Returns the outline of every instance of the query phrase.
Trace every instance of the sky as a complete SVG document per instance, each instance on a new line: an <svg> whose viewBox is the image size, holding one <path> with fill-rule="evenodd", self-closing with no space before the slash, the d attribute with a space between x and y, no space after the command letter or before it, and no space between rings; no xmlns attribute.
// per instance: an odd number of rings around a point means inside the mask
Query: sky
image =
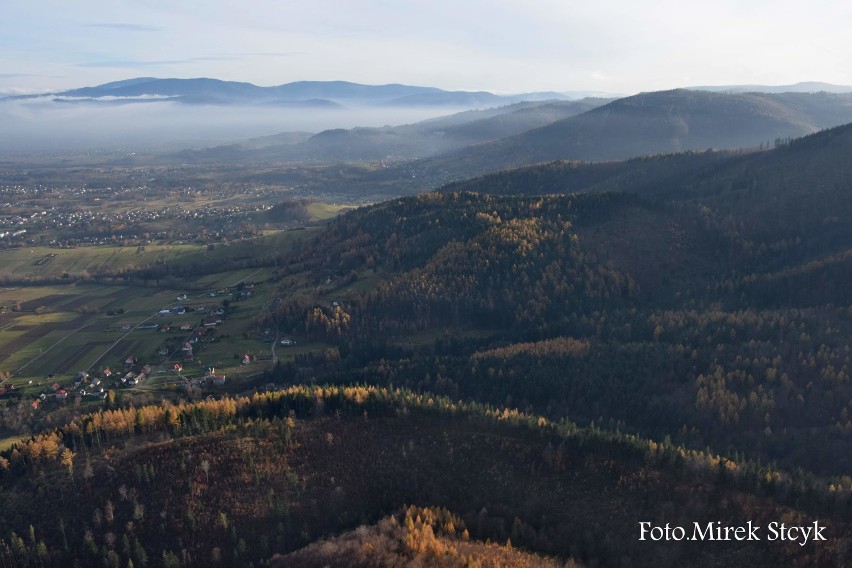
<svg viewBox="0 0 852 568"><path fill-rule="evenodd" d="M590 91L623 94L687 86L749 84L774 85L813 80L852 86L852 3L831 1L693 0L452 0L3 0L0 9L0 93L26 93L55 91L141 76L190 78L203 76L267 86L302 80L345 80L369 84L400 83L456 90L486 90L498 93Z"/></svg>

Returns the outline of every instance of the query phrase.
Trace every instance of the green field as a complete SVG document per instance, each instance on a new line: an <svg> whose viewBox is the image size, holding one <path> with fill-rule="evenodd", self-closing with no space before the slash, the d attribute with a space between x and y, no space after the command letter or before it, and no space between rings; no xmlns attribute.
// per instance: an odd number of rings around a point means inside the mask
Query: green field
<svg viewBox="0 0 852 568"><path fill-rule="evenodd" d="M9 448L18 441L24 440L28 437L14 436L9 437L0 439L0 451L3 451Z"/></svg>
<svg viewBox="0 0 852 568"><path fill-rule="evenodd" d="M279 285L271 280L276 270L275 257L293 251L314 233L314 229L288 231L267 231L260 237L223 244L156 243L143 247L81 247L73 249L33 248L0 251L0 275L21 279L22 284L0 287L0 371L13 374L9 382L27 396L38 395L53 381L66 386L79 371L110 368L116 373L124 370L124 361L129 355L152 367L152 378L132 390L141 392L175 391L177 378L169 369L179 360L184 366L184 376L201 376L209 365L228 376L228 390L250 388L258 374L272 365L272 345L257 338L255 316L268 306ZM190 278L171 278L169 286L109 285L69 281L68 285L22 285L30 278L61 278L64 273L75 274L140 267L159 261L178 264L185 262L211 268ZM226 320L194 346L193 361L184 361L180 346L202 322L203 318L228 305ZM290 360L297 354L327 349L327 345L301 343L295 347L276 346L278 359ZM314 204L311 214L316 217L331 216L342 210L343 206ZM250 282L255 286L252 296L240 300L237 285ZM159 315L159 310L180 304L188 310L183 314ZM170 324L170 332L138 327ZM354 285L370 286L375 278L373 274ZM241 359L247 353L256 359L251 365L243 365ZM249 264L247 268L219 271L215 268ZM167 349L167 356L159 355L161 349ZM179 328L189 323L189 331Z"/></svg>
<svg viewBox="0 0 852 568"><path fill-rule="evenodd" d="M313 220L323 220L335 217L341 213L356 208L352 206L317 202L313 202L306 206L309 216Z"/></svg>
<svg viewBox="0 0 852 568"><path fill-rule="evenodd" d="M107 246L68 248L33 247L0 250L0 276L24 280L30 278L58 278L64 275L92 275L104 272L146 267L159 263L171 264L190 263L215 268L217 264L244 259L269 259L292 250L300 244L313 231L265 231L262 236L228 243L195 244L176 241L155 242L142 247L111 247ZM331 212L341 207L317 204L319 214L331 216Z"/></svg>
<svg viewBox="0 0 852 568"><path fill-rule="evenodd" d="M82 370L103 368L122 369L124 359L131 355L159 370L168 370L174 361L180 361L183 354L176 351L192 331L179 329L182 324L188 324L193 328L200 326L202 319L223 306L225 299L230 305L228 318L211 334L216 340L208 343L209 335L195 347L195 361L185 365L187 374L212 364L232 378L259 373L271 364L271 345L253 337L254 317L267 303L276 285L272 283L256 284L254 295L241 301L233 288L211 298L208 292L190 292L181 304L192 311L182 315L170 314L164 317L157 315L160 309L175 305L177 296L187 293L181 290L92 285L83 285L65 288L47 287L7 288L0 290L0 302L35 311L7 310L0 320L0 370L15 373L9 381L24 392L41 393L49 378L64 384ZM217 289L232 286L248 277L266 280L270 271L264 268L237 271L215 275L219 280L206 277L200 281ZM173 329L166 333L153 329L136 329L139 324L167 324ZM85 310L66 311L66 306L81 298L86 298ZM257 362L243 366L240 359L245 354L253 355ZM164 347L169 348L169 357L163 357L157 352ZM107 310L125 310L119 315L107 315Z"/></svg>

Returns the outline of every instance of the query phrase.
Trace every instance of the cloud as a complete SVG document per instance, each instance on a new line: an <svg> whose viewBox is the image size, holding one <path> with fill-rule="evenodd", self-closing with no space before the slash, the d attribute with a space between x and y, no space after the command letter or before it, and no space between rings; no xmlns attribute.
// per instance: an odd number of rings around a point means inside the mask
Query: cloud
<svg viewBox="0 0 852 568"><path fill-rule="evenodd" d="M90 24L84 24L84 27L100 28L124 31L149 32L157 32L162 31L162 28L138 24L126 23L92 23Z"/></svg>
<svg viewBox="0 0 852 568"><path fill-rule="evenodd" d="M289 57L297 55L304 55L304 52L260 52L256 53L240 53L226 54L214 56L204 56L194 57L187 61L223 61L242 60L246 58L261 57Z"/></svg>
<svg viewBox="0 0 852 568"><path fill-rule="evenodd" d="M190 59L184 59L182 60L154 60L150 61L138 60L112 60L84 62L75 64L77 67L98 68L115 68L138 67L147 67L165 65L176 65L190 63L194 60Z"/></svg>
<svg viewBox="0 0 852 568"><path fill-rule="evenodd" d="M290 53L286 52L271 52L269 53L239 53L205 56L200 56L183 59L157 60L135 60L131 59L115 60L88 61L75 64L76 67L95 68L135 68L152 67L166 65L182 65L200 62L212 62L239 61L247 58L264 57L287 57L297 55L303 55L303 53L294 52Z"/></svg>

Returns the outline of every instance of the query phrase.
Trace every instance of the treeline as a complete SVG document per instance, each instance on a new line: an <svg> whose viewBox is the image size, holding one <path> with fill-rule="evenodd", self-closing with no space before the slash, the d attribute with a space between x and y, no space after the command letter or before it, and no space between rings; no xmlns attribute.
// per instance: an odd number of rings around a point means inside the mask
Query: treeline
<svg viewBox="0 0 852 568"><path fill-rule="evenodd" d="M263 429L270 420L285 419L278 430L286 441L293 424L289 419L340 413L344 416L395 416L413 411L456 419L465 419L522 428L544 436L553 436L556 443L569 443L574 451L580 450L618 455L623 459L650 459L662 466L672 465L675 470L704 471L710 481L726 473L740 485L751 490L793 483L794 478L768 466L746 460L738 462L707 451L690 450L667 441L661 443L619 431L594 426L582 427L564 419L553 421L541 416L506 407L498 407L403 389L372 386L310 386L298 385L274 392L256 393L249 397L211 399L189 403L153 405L101 411L85 415L64 426L15 444L0 454L0 467L6 475L19 475L35 471L42 467L63 466L73 476L75 467L73 459L81 449L106 446L120 440L161 433L174 437L195 436L237 428L253 428L257 420ZM829 493L829 485L798 473L795 480L808 492ZM832 481L831 494L852 492L852 479Z"/></svg>

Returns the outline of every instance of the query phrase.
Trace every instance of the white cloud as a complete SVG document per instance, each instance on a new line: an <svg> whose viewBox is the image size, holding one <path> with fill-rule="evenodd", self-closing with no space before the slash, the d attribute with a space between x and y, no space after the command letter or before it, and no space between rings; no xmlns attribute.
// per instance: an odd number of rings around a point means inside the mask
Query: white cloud
<svg viewBox="0 0 852 568"><path fill-rule="evenodd" d="M211 0L90 0L83 4L56 0L6 0L0 27L0 67L7 74L38 76L0 77L0 88L37 86L74 87L130 77L144 67L147 74L187 77L208 76L269 85L304 79L340 79L372 83L402 82L456 89L485 89L503 92L539 90L605 89L625 93L693 84L748 83L789 83L811 79L852 84L851 5L823 0L808 3L768 0L700 2L689 0L579 2L572 0L441 0L400 2L388 0L255 0L249 3ZM289 54L274 60L274 53Z"/></svg>

